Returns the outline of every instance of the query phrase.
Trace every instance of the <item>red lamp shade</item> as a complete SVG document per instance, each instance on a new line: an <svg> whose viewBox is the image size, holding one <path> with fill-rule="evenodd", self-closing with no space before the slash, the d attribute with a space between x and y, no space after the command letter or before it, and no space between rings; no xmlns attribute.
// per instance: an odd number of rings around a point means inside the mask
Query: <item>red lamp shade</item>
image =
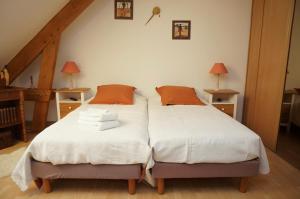
<svg viewBox="0 0 300 199"><path fill-rule="evenodd" d="M210 73L218 75L223 74L229 73L228 72L224 64L225 63L215 63L212 68L211 67Z"/></svg>
<svg viewBox="0 0 300 199"><path fill-rule="evenodd" d="M61 71L61 72L70 74L79 73L80 71L75 62L71 61L67 61L64 65L64 66Z"/></svg>

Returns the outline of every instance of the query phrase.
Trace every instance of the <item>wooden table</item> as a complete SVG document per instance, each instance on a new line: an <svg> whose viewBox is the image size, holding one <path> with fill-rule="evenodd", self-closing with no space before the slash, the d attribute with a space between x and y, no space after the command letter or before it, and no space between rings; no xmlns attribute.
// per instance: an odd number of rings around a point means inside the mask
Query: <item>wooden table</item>
<svg viewBox="0 0 300 199"><path fill-rule="evenodd" d="M21 139L21 140L26 142L27 140L25 121L24 114L24 95L23 93L24 89L20 88L6 88L4 89L0 89L0 133L6 129L10 129L13 133L16 138Z"/></svg>
<svg viewBox="0 0 300 199"><path fill-rule="evenodd" d="M294 110L295 98L297 94L297 90L291 89L289 90L285 90L283 96L280 119L280 126L282 126L286 127L286 131L289 132L290 132L292 121L293 112Z"/></svg>

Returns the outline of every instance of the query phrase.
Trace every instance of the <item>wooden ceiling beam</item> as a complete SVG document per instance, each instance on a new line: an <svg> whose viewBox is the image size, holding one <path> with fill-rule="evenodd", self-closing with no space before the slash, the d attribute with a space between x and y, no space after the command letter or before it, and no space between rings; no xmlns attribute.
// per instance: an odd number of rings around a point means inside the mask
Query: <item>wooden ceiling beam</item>
<svg viewBox="0 0 300 199"><path fill-rule="evenodd" d="M59 46L60 36L58 35L54 40L48 43L48 44L43 51L42 56L42 60L40 70L38 86L38 89L51 89L55 71L56 60L59 48ZM47 119L49 104L50 100L46 101L37 101L35 104L32 127L33 132L39 132L45 128Z"/></svg>
<svg viewBox="0 0 300 199"><path fill-rule="evenodd" d="M94 0L70 0L70 2L65 5L44 27L17 55L8 63L7 68L9 72L10 76L10 83L14 81L33 61L43 50L47 46L49 42L53 41L58 36L90 5Z"/></svg>

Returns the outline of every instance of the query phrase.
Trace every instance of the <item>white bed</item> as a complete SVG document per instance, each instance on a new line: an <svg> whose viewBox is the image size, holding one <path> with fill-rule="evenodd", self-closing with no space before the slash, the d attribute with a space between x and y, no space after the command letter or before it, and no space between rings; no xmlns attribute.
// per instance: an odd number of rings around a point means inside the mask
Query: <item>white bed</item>
<svg viewBox="0 0 300 199"><path fill-rule="evenodd" d="M183 105L167 106L161 106L160 97L149 98L148 105L149 123L148 127L150 139L150 143L153 153L153 158L156 162L179 163L195 164L196 163L229 163L240 162L259 158L259 172L265 174L269 172L269 166L266 154L265 149L259 136L249 129L237 121L210 105L200 106Z"/></svg>
<svg viewBox="0 0 300 199"><path fill-rule="evenodd" d="M118 165L131 164L142 164L146 165L150 159L151 155L151 151L148 144L149 140L147 129L148 122L147 109L147 100L139 95L135 95L135 101L134 105L95 105L85 104L54 124L47 128L35 137L18 163L12 174L12 178L23 191L27 189L29 184L32 180L30 161L31 157L41 162L49 162L54 165L65 164L78 164L82 163L99 164L114 164ZM78 124L78 120L79 112L88 108L91 107L112 110L118 113L121 126L119 127L99 132L92 131L84 128Z"/></svg>

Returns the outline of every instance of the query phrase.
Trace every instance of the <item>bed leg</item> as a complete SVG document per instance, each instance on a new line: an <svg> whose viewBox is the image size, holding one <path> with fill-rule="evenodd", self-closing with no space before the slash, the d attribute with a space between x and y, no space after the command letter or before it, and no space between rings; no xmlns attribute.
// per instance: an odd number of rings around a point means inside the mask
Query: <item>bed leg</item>
<svg viewBox="0 0 300 199"><path fill-rule="evenodd" d="M240 180L240 184L239 191L242 193L246 193L247 191L248 184L249 178L247 177L241 177Z"/></svg>
<svg viewBox="0 0 300 199"><path fill-rule="evenodd" d="M34 180L34 182L37 188L40 189L42 187L43 183L43 182L41 178L38 178Z"/></svg>
<svg viewBox="0 0 300 199"><path fill-rule="evenodd" d="M164 180L163 178L158 178L157 181L157 190L159 194L163 194L165 189L165 185Z"/></svg>
<svg viewBox="0 0 300 199"><path fill-rule="evenodd" d="M50 181L49 179L43 179L42 181L43 187L43 191L46 193L50 193L52 191Z"/></svg>
<svg viewBox="0 0 300 199"><path fill-rule="evenodd" d="M131 194L135 194L136 192L136 180L134 179L129 179L128 182L128 193Z"/></svg>

